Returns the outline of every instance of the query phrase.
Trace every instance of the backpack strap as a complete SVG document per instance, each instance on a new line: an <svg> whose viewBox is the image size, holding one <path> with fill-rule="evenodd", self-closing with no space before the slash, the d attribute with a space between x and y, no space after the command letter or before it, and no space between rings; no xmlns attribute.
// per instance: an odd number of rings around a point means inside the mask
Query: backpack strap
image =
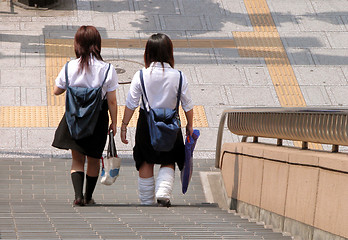
<svg viewBox="0 0 348 240"><path fill-rule="evenodd" d="M182 84L182 73L183 72L179 71L180 75L179 86L177 95L177 99L176 108L177 112L179 111L179 107L181 94ZM141 84L144 94L149 106L149 108L151 108L146 94L144 82L143 77L143 73L141 69L140 71L140 80ZM146 109L144 101L143 96L142 94L142 99L144 107L145 111Z"/></svg>
<svg viewBox="0 0 348 240"><path fill-rule="evenodd" d="M102 84L101 87L103 86L107 78L109 70L110 70L110 64L111 66L110 62L108 65L108 69L107 70Z"/></svg>
<svg viewBox="0 0 348 240"><path fill-rule="evenodd" d="M68 68L69 60L65 65L65 74L66 82L66 86L67 88L69 84L68 79Z"/></svg>
<svg viewBox="0 0 348 240"><path fill-rule="evenodd" d="M178 113L179 111L179 107L181 94L182 84L182 80L183 82L182 77L182 73L183 72L179 71L180 75L179 86L177 96L177 100L176 109Z"/></svg>
<svg viewBox="0 0 348 240"><path fill-rule="evenodd" d="M68 74L68 68L69 60L65 65L65 73L66 83L67 87L69 85ZM101 87L103 86L107 78L108 74L108 73L110 69L111 64L109 62L108 67L108 69L107 70L102 84Z"/></svg>
<svg viewBox="0 0 348 240"><path fill-rule="evenodd" d="M140 70L140 80L143 91L143 92L148 103L150 110L151 108L146 94L145 87L143 77L143 72L144 71ZM145 104L143 97L143 93L141 96L142 98L143 106L145 111L147 112Z"/></svg>
<svg viewBox="0 0 348 240"><path fill-rule="evenodd" d="M108 67L108 68L105 74L105 76L101 86L100 87L102 93L102 88L107 78L108 74L108 73L110 69L111 64L109 62ZM106 93L107 94L106 92L103 98L103 101L106 97Z"/></svg>

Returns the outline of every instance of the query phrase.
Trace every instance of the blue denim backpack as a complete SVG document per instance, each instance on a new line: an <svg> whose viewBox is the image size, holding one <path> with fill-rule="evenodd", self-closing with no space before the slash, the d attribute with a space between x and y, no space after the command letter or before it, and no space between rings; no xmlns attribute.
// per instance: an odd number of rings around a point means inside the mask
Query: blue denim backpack
<svg viewBox="0 0 348 240"><path fill-rule="evenodd" d="M179 86L177 96L177 103L175 109L165 108L151 108L149 103L149 111L148 112L143 98L143 94L144 95L148 103L148 99L146 94L142 70L140 70L140 78L141 84L143 91L142 100L144 108L145 113L149 127L149 131L151 140L151 144L155 151L169 151L173 149L175 142L177 138L178 132L181 128L181 124L179 116L179 106L181 93L182 83L182 74L179 70L180 76Z"/></svg>
<svg viewBox="0 0 348 240"><path fill-rule="evenodd" d="M106 96L102 97L102 88L105 82L110 68L110 63L105 75L105 77L101 86L96 88L76 87L69 87L68 76L68 61L65 66L65 73L67 90L66 91L66 111L65 115L67 124L72 138L78 140L92 135L94 131L100 112L102 108L102 103Z"/></svg>

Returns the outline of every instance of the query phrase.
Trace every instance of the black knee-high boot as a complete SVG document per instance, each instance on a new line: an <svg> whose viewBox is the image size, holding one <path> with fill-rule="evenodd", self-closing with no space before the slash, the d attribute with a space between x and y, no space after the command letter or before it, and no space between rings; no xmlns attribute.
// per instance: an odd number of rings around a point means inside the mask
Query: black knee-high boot
<svg viewBox="0 0 348 240"><path fill-rule="evenodd" d="M84 176L84 172L73 172L72 174L71 172L71 177L75 193L75 205L83 205L83 194Z"/></svg>
<svg viewBox="0 0 348 240"><path fill-rule="evenodd" d="M92 196L96 185L97 184L98 176L94 177L93 177L86 175L86 190L84 198L86 204L92 204L95 202L90 200L92 200Z"/></svg>

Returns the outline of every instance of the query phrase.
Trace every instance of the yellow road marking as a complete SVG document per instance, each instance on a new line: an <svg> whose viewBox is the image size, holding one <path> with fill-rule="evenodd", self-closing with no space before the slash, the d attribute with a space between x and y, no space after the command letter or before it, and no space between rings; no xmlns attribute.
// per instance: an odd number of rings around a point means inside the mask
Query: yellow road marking
<svg viewBox="0 0 348 240"><path fill-rule="evenodd" d="M282 43L278 32L273 20L267 4L265 0L244 0L252 24L254 28L254 32L233 32L233 34L237 48L241 57L260 57L264 58L280 102L281 106L286 107L302 107L306 106L305 101L298 84L297 80L287 56L285 49Z"/></svg>
<svg viewBox="0 0 348 240"><path fill-rule="evenodd" d="M0 127L43 127L43 126L48 127L48 121L47 106L35 106L31 107L23 106L0 106Z"/></svg>
<svg viewBox="0 0 348 240"><path fill-rule="evenodd" d="M63 116L65 111L65 106L0 106L0 128L22 128L29 127L36 128L53 127L57 127ZM194 127L201 128L208 127L208 124L205 112L203 106L194 106L194 116L193 123ZM125 106L118 106L118 114L117 119L118 127L121 127L121 123ZM138 110L136 110L129 124L129 127L135 127L137 122L138 116ZM185 126L187 124L184 112L181 107L179 110L180 118L182 122L182 126Z"/></svg>
<svg viewBox="0 0 348 240"><path fill-rule="evenodd" d="M260 57L264 58L271 78L280 103L282 107L305 107L306 105L305 101L293 70L284 47L282 43L278 32L267 4L266 0L244 0L245 5L251 21L254 31L252 32L233 32L233 34L238 51L241 57ZM322 145L312 143L308 145L315 149L322 149ZM300 147L300 142L294 142L295 146Z"/></svg>

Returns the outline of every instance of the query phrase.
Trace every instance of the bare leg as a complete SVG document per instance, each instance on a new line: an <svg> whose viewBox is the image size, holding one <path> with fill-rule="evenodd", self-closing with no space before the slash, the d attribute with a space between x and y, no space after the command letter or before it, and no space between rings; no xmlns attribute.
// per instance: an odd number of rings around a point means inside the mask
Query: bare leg
<svg viewBox="0 0 348 240"><path fill-rule="evenodd" d="M173 168L171 169L175 170L175 165L174 164L170 164L166 165L162 164L161 167L161 168L164 167Z"/></svg>
<svg viewBox="0 0 348 240"><path fill-rule="evenodd" d="M153 172L154 164L150 164L146 162L144 162L141 166L139 170L139 177L146 178L148 178L153 177L154 173Z"/></svg>
<svg viewBox="0 0 348 240"><path fill-rule="evenodd" d="M98 177L100 168L100 159L94 158L87 156L87 161L88 159L87 166L87 170L86 174L89 176L94 177Z"/></svg>
<svg viewBox="0 0 348 240"><path fill-rule="evenodd" d="M71 173L76 172L84 172L84 168L86 156L79 152L74 150L71 150L72 154L72 158Z"/></svg>

